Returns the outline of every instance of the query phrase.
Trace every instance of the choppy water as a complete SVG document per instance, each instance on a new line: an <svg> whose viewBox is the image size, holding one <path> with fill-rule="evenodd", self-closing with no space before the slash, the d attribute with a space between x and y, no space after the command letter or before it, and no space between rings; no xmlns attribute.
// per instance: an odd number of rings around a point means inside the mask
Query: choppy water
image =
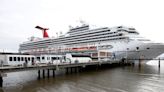
<svg viewBox="0 0 164 92"><path fill-rule="evenodd" d="M139 68L138 66L115 67L107 69L96 70L92 71L84 72L76 74L68 74L70 75L60 74L58 75L54 78L50 77L49 79L47 78L39 80L37 80L37 71L20 72L14 73L10 73L7 75L9 76L4 78L4 85L3 89L0 90L0 92L164 92L164 62L163 64L162 62L160 70L157 65L144 65Z"/></svg>

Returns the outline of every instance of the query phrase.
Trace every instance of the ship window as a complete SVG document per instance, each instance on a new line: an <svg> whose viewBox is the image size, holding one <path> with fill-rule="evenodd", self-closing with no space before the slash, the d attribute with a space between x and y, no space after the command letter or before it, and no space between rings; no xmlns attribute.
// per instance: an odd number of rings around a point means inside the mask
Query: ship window
<svg viewBox="0 0 164 92"><path fill-rule="evenodd" d="M136 47L137 50L139 50L139 47Z"/></svg>
<svg viewBox="0 0 164 92"><path fill-rule="evenodd" d="M119 36L122 36L124 34L119 34Z"/></svg>
<svg viewBox="0 0 164 92"><path fill-rule="evenodd" d="M20 61L20 57L17 57L17 60Z"/></svg>
<svg viewBox="0 0 164 92"><path fill-rule="evenodd" d="M24 61L24 59L25 58L21 57L21 61Z"/></svg>
<svg viewBox="0 0 164 92"><path fill-rule="evenodd" d="M28 61L30 61L30 57L28 57Z"/></svg>
<svg viewBox="0 0 164 92"><path fill-rule="evenodd" d="M56 57L51 57L52 60L56 60Z"/></svg>
<svg viewBox="0 0 164 92"><path fill-rule="evenodd" d="M32 61L34 61L34 57L32 57Z"/></svg>
<svg viewBox="0 0 164 92"><path fill-rule="evenodd" d="M66 56L64 56L63 59L66 60Z"/></svg>
<svg viewBox="0 0 164 92"><path fill-rule="evenodd" d="M14 57L14 61L16 61L16 57Z"/></svg>
<svg viewBox="0 0 164 92"><path fill-rule="evenodd" d="M27 61L27 57L25 57L25 61Z"/></svg>
<svg viewBox="0 0 164 92"><path fill-rule="evenodd" d="M124 28L122 26L118 26L117 28Z"/></svg>
<svg viewBox="0 0 164 92"><path fill-rule="evenodd" d="M40 61L40 57L37 57L37 60Z"/></svg>
<svg viewBox="0 0 164 92"><path fill-rule="evenodd" d="M9 61L12 61L12 57L9 57Z"/></svg>
<svg viewBox="0 0 164 92"><path fill-rule="evenodd" d="M50 60L50 57L47 57L47 60Z"/></svg>
<svg viewBox="0 0 164 92"><path fill-rule="evenodd" d="M135 30L135 28L129 28L129 30Z"/></svg>
<svg viewBox="0 0 164 92"><path fill-rule="evenodd" d="M138 33L135 31L128 31L128 33Z"/></svg>
<svg viewBox="0 0 164 92"><path fill-rule="evenodd" d="M42 57L42 60L46 59L44 58L46 57Z"/></svg>

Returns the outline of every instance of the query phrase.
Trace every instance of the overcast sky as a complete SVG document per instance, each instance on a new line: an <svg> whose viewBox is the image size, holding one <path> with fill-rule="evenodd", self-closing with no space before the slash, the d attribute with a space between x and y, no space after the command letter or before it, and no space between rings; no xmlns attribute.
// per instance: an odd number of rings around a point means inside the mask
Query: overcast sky
<svg viewBox="0 0 164 92"><path fill-rule="evenodd" d="M44 27L50 28L49 33L50 36L55 36L57 31L58 32L62 31L64 33L68 31L68 26L71 25L75 26L75 25L78 20L82 20L86 21L89 25L103 26L107 26L109 27L121 25L127 26L131 26L135 27L140 34L145 37L154 41L159 42L164 42L164 0L0 0L0 52L3 48L6 51L17 51L19 47L19 44L27 40L31 36L42 37L42 32L34 28L37 24Z"/></svg>

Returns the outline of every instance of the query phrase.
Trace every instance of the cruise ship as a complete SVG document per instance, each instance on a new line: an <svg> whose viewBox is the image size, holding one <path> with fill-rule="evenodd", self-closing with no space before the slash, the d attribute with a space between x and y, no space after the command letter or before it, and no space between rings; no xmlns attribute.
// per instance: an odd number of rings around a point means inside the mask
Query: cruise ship
<svg viewBox="0 0 164 92"><path fill-rule="evenodd" d="M49 54L62 54L62 55L67 53L86 54L90 55L92 58L100 60L121 59L125 58L132 59L150 59L154 58L158 56L164 52L164 44L160 43L155 43L150 40L140 36L136 29L132 27L119 26L113 27L102 27L98 28L90 29L90 25L86 24L82 24L81 26L75 27L70 28L68 32L64 35L54 38L55 37L50 38L47 33L46 31L47 29L42 28L38 26L36 28L43 30L44 35L42 39L31 39L30 41L24 42L20 44L19 52L22 53L26 53L34 55Z"/></svg>

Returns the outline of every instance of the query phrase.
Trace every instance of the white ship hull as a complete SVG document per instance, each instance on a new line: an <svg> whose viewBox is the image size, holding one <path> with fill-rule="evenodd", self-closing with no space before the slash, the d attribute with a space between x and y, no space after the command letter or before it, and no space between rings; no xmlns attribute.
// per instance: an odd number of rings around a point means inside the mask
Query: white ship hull
<svg viewBox="0 0 164 92"><path fill-rule="evenodd" d="M150 60L157 57L157 56L161 55L164 51L164 46L163 44L155 43L145 43L136 41L132 41L130 42L120 42L112 43L110 44L114 46L113 47L112 49L104 50L102 51L107 51L115 54L115 58L117 59L121 59L120 60L124 58L126 58L130 60L136 60L141 59L146 60Z"/></svg>

